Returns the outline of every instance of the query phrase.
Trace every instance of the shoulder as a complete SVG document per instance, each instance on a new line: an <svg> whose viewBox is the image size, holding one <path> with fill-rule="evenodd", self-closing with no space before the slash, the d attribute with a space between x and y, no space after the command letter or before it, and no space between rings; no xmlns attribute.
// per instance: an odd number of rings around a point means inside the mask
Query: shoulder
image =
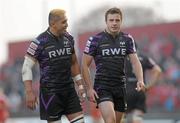
<svg viewBox="0 0 180 123"><path fill-rule="evenodd" d="M40 34L34 39L31 41L39 45L42 44L46 43L48 41L49 37L49 35L47 31L44 32Z"/></svg>
<svg viewBox="0 0 180 123"><path fill-rule="evenodd" d="M99 32L101 33L98 33L93 36L89 37L88 41L89 40L91 42L97 42L101 40L104 36L105 35L104 32Z"/></svg>
<svg viewBox="0 0 180 123"><path fill-rule="evenodd" d="M70 40L74 40L73 36L68 32L66 32L65 31L64 36Z"/></svg>
<svg viewBox="0 0 180 123"><path fill-rule="evenodd" d="M135 41L134 40L134 39L132 35L128 33L122 32L121 31L121 36L127 40Z"/></svg>
<svg viewBox="0 0 180 123"><path fill-rule="evenodd" d="M68 41L73 45L74 45L74 41L75 43L74 38L69 32L65 32L64 35L64 41Z"/></svg>

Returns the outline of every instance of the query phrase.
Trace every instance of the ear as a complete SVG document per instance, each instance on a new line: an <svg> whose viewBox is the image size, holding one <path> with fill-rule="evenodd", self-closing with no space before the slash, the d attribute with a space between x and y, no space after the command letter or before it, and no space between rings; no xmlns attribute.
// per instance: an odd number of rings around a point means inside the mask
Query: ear
<svg viewBox="0 0 180 123"><path fill-rule="evenodd" d="M55 21L51 21L50 24L51 27L55 25Z"/></svg>

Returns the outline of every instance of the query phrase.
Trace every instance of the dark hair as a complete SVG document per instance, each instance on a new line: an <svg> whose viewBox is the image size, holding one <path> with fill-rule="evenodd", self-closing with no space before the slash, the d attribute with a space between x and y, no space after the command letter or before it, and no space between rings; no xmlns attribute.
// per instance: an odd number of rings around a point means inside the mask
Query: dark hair
<svg viewBox="0 0 180 123"><path fill-rule="evenodd" d="M105 21L107 21L107 18L108 14L119 14L121 18L122 21L122 12L119 8L113 7L114 8L110 8L110 9L106 11L105 16Z"/></svg>

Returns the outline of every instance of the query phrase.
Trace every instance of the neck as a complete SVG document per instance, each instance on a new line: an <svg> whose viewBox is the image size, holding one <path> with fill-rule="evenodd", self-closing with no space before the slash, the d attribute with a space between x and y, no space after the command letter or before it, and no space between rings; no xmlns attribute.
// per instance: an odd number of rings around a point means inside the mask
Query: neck
<svg viewBox="0 0 180 123"><path fill-rule="evenodd" d="M119 31L118 32L114 32L114 33L109 31L108 29L105 29L105 31L114 37L117 35L118 35Z"/></svg>
<svg viewBox="0 0 180 123"><path fill-rule="evenodd" d="M58 37L59 35L59 34L54 28L50 27L49 26L49 31L54 35Z"/></svg>

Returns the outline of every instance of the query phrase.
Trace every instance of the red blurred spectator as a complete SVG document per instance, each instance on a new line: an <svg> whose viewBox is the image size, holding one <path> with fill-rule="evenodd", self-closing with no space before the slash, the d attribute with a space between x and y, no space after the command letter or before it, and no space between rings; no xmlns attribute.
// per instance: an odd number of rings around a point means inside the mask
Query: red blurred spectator
<svg viewBox="0 0 180 123"><path fill-rule="evenodd" d="M7 99L2 89L0 89L0 123L5 123L5 122L8 118L9 116L8 103Z"/></svg>

